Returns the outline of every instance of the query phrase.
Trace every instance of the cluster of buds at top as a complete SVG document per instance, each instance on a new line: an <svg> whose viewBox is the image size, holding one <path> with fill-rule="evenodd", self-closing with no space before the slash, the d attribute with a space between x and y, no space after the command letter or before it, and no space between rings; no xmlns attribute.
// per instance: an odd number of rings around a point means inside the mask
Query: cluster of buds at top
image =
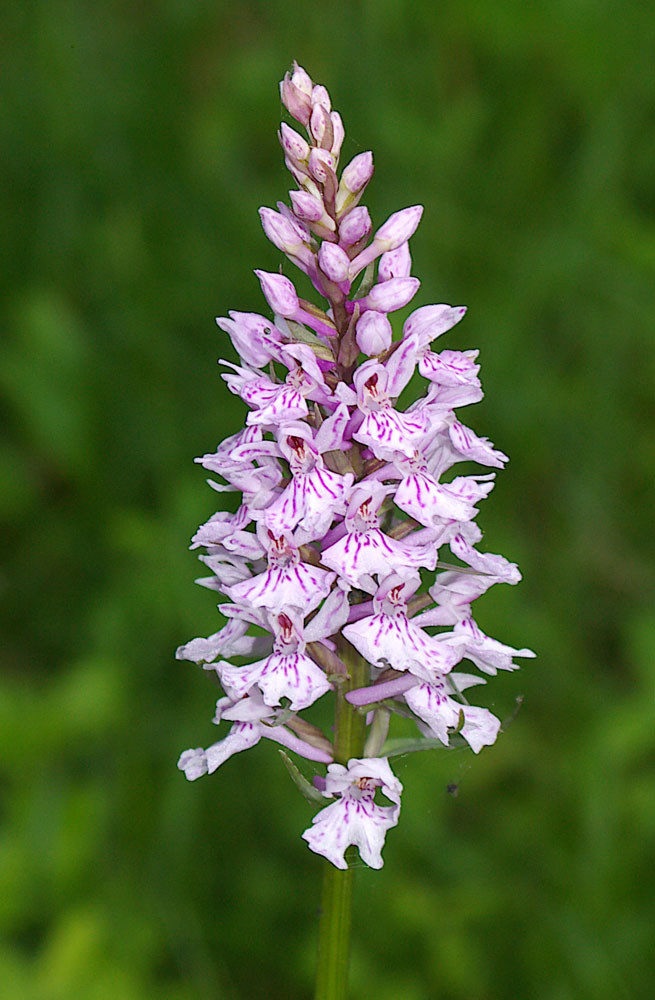
<svg viewBox="0 0 655 1000"><path fill-rule="evenodd" d="M311 761L327 765L327 775L313 779L319 795L333 799L303 835L312 849L343 869L345 847L356 843L365 862L378 869L386 830L397 823L402 787L388 764L388 727L394 712L414 721L425 748L464 739L476 753L495 741L501 722L485 708L472 706L462 692L533 652L513 649L484 634L473 619L472 602L496 582L518 583L519 570L502 556L478 551L477 505L492 490L495 473L450 476L451 467L462 461L501 469L507 456L461 423L453 410L482 399L477 351L431 350L434 341L462 320L466 308L440 304L423 306L412 312L395 340L389 315L407 305L417 291L408 242L420 222L421 205L395 212L374 234L368 210L359 203L374 170L371 152L360 153L338 174L344 128L326 90L297 65L281 82L282 100L290 115L306 129L307 139L284 123L278 133L288 168L297 184L288 204L259 210L265 234L310 279L324 306L300 299L291 280L279 273L255 272L274 318L236 311L216 322L229 335L242 363L224 361L226 385L250 407L245 428L196 461L223 481L209 481L215 490L242 493L237 513L218 512L199 528L191 543L211 574L198 582L230 599L217 607L228 622L217 634L182 645L176 655L215 673L223 689L213 721L232 723L228 733L211 747L184 751L178 764L190 780L214 771L231 755L267 738ZM339 696L367 719L361 757L340 758L332 738L300 714L320 698ZM417 371L428 391L402 411L396 400ZM479 673L454 669L467 660ZM451 550L446 562L439 560L441 548Z"/></svg>

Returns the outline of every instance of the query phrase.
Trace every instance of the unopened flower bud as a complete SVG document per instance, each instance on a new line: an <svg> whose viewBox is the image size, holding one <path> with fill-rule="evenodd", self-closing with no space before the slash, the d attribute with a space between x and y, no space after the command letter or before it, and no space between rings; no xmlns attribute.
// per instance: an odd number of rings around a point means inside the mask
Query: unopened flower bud
<svg viewBox="0 0 655 1000"><path fill-rule="evenodd" d="M394 250L409 240L418 226L423 212L423 206L417 205L393 213L375 234L374 241L385 251Z"/></svg>
<svg viewBox="0 0 655 1000"><path fill-rule="evenodd" d="M279 140L285 153L293 160L304 162L309 158L310 152L310 148L305 139L292 129L285 123L281 123L279 135Z"/></svg>
<svg viewBox="0 0 655 1000"><path fill-rule="evenodd" d="M325 210L323 203L320 199L305 191L290 191L289 193L294 212L299 218L317 222L323 217Z"/></svg>
<svg viewBox="0 0 655 1000"><path fill-rule="evenodd" d="M311 175L317 182L322 184L327 182L336 167L336 161L332 154L326 150L319 148L315 148L311 150L309 158L309 170Z"/></svg>
<svg viewBox="0 0 655 1000"><path fill-rule="evenodd" d="M338 112L332 111L330 116L333 132L333 138L332 145L330 150L334 157L338 158L340 153L342 144L345 136L345 131L341 117Z"/></svg>
<svg viewBox="0 0 655 1000"><path fill-rule="evenodd" d="M370 233L372 226L370 217L367 207L360 206L355 208L344 218L339 227L340 242L342 246L351 246L363 239Z"/></svg>
<svg viewBox="0 0 655 1000"><path fill-rule="evenodd" d="M350 262L350 260L346 252L335 243L323 242L318 253L318 259L319 265L324 274L332 281L336 283L340 283L347 280Z"/></svg>
<svg viewBox="0 0 655 1000"><path fill-rule="evenodd" d="M291 76L288 72L280 84L281 99L284 105L292 116L302 124L307 126L311 113L311 94L313 87L311 79L303 69L294 62L294 71Z"/></svg>
<svg viewBox="0 0 655 1000"><path fill-rule="evenodd" d="M261 284L262 290L267 301L273 312L286 318L295 316L299 308L298 296L292 282L285 276L256 269L255 272Z"/></svg>
<svg viewBox="0 0 655 1000"><path fill-rule="evenodd" d="M413 206L393 214L376 233L371 244L353 259L350 270L351 279L383 253L395 250L409 239L416 229L420 220L423 210L423 206Z"/></svg>
<svg viewBox="0 0 655 1000"><path fill-rule="evenodd" d="M311 97L312 91L314 87L313 81L307 72L294 60L293 65L294 69L291 78L291 82L306 95Z"/></svg>
<svg viewBox="0 0 655 1000"><path fill-rule="evenodd" d="M311 97L312 106L320 105L329 113L331 110L331 101L327 89L322 85L315 85L312 90Z"/></svg>
<svg viewBox="0 0 655 1000"><path fill-rule="evenodd" d="M341 178L340 186L352 194L359 193L371 179L374 170L373 163L373 157L371 151L366 151L355 156L344 169Z"/></svg>
<svg viewBox="0 0 655 1000"><path fill-rule="evenodd" d="M306 249L299 229L295 228L291 221L279 213L266 207L262 207L258 210L265 234L274 245L283 252L289 254L296 254Z"/></svg>
<svg viewBox="0 0 655 1000"><path fill-rule="evenodd" d="M331 119L328 111L320 104L316 104L313 109L310 120L310 131L317 144L323 148L330 150L333 142L333 135Z"/></svg>
<svg viewBox="0 0 655 1000"><path fill-rule="evenodd" d="M335 207L338 217L343 216L352 209L360 199L373 173L373 162L372 153L367 151L358 155L347 165L342 174L335 200Z"/></svg>
<svg viewBox="0 0 655 1000"><path fill-rule="evenodd" d="M409 250L409 245L405 241L401 246L394 250L388 251L381 256L378 267L378 280L385 281L395 277L409 277L411 272L411 256Z"/></svg>
<svg viewBox="0 0 655 1000"><path fill-rule="evenodd" d="M358 346L363 353L369 356L379 355L390 346L392 339L392 328L387 316L372 309L363 313L358 320L356 326L356 341Z"/></svg>
<svg viewBox="0 0 655 1000"><path fill-rule="evenodd" d="M419 280L411 277L405 278L398 278L390 279L374 286L365 298L361 302L366 309L373 309L383 312L391 312L401 308L407 304L417 292L420 285Z"/></svg>

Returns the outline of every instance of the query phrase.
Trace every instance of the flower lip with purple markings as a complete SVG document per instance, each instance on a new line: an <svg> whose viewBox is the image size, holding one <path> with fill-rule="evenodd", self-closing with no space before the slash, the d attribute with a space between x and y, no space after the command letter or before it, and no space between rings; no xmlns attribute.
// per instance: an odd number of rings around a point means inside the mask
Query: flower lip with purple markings
<svg viewBox="0 0 655 1000"><path fill-rule="evenodd" d="M389 726L397 715L413 720L418 735L411 749L465 743L477 754L495 741L502 723L486 708L470 704L463 693L535 654L486 636L473 618L472 603L496 583L518 584L519 568L502 556L479 550L478 506L489 494L508 456L463 424L455 410L482 399L477 349L435 349L437 339L460 325L467 308L443 303L417 306L401 326L395 313L407 305L418 291L409 243L424 213L420 204L398 210L375 229L362 199L373 174L373 154L363 151L339 169L345 127L326 90L296 64L279 86L284 107L307 136L283 122L278 137L295 187L287 203L259 209L264 235L311 283L319 301L304 300L287 274L254 269L270 315L232 311L217 320L238 358L222 361L227 388L246 405L245 427L196 461L219 479L208 481L215 491L242 494L236 513L216 512L193 536L191 545L211 574L197 582L225 596L218 609L228 622L207 638L195 638L178 648L176 657L197 663L221 683L224 693L217 703L213 724L229 727L216 743L183 752L178 765L190 781L216 770L232 756L268 738L310 765L314 785L329 802L302 835L310 849L341 869L349 867L344 852L354 844L367 866L380 869L386 832L398 823L402 787L389 766ZM336 728L320 729L303 714L321 699L340 699L340 717L365 718L367 735L346 750ZM410 406L399 409L398 398L415 376L422 388ZM482 471L454 476L451 471L460 462L478 462ZM325 777L314 772L327 764Z"/></svg>

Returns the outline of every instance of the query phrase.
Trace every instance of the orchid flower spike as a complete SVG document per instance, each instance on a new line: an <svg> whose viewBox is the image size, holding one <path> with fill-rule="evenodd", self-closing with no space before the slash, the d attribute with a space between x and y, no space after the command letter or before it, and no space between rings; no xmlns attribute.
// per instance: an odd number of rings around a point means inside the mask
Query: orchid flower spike
<svg viewBox="0 0 655 1000"><path fill-rule="evenodd" d="M476 754L496 740L502 724L488 709L471 704L462 693L535 653L506 645L484 634L473 617L472 603L495 583L518 584L519 568L500 555L479 550L478 506L489 494L508 456L464 425L455 410L482 399L477 350L436 349L435 341L465 318L464 306L418 305L401 326L394 314L410 302L421 285L413 275L409 243L424 213L420 204L399 209L374 231L368 209L359 203L373 175L373 154L362 151L339 172L344 125L325 88L296 63L279 86L284 107L306 136L283 122L278 135L294 187L289 203L259 209L264 233L287 259L309 277L320 301L303 300L288 275L255 269L269 314L234 312L216 322L230 339L238 361L223 361L226 385L248 408L243 428L196 461L215 476L212 489L240 495L236 513L217 512L193 534L192 542L209 574L197 582L224 596L218 608L225 621L209 638L194 638L178 648L177 657L197 663L223 686L212 722L226 729L209 747L184 750L177 764L191 782L216 770L234 756L266 738L308 763L313 781L292 770L297 784L316 799L330 799L302 835L310 849L340 869L348 868L347 850L356 847L367 866L380 869L386 832L398 824L403 786L390 768L389 726L397 714L413 721L417 732L407 751L465 744ZM303 714L320 699L340 700L336 725L323 731ZM450 470L460 462L477 463L483 470L454 476ZM402 409L398 397L415 384L414 401Z"/></svg>

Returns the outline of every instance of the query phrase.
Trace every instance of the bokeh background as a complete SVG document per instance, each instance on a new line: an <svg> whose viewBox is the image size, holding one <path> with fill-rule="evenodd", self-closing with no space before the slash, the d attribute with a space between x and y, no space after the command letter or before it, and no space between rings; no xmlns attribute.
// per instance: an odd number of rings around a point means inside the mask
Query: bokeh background
<svg viewBox="0 0 655 1000"><path fill-rule="evenodd" d="M380 1000L595 1000L652 997L655 914L655 614L653 606L655 216L655 10L619 0L506 0L259 2L29 0L6 9L0 45L5 76L0 131L6 180L0 199L6 253L2 276L0 502L2 561L0 980L6 1000L278 1000L311 996L321 865L299 838L311 815L267 742L192 785L174 767L181 749L211 743L214 690L202 672L173 658L176 645L219 625L212 594L192 584L198 568L187 538L217 505L193 459L240 426L244 412L219 378L217 358L231 352L213 316L266 308L252 268L276 269L281 258L261 233L256 208L285 197L290 185L275 137L281 111L277 83L295 57L329 89L348 129L343 159L373 148L378 169L366 199L377 225L398 208L421 201L426 215L411 245L422 288L414 303L466 303L469 315L443 346L480 349L487 398L464 418L513 458L481 512L486 547L519 562L525 575L520 588L497 587L479 602L479 621L494 637L536 649L539 658L487 685L485 702L505 719L523 695L523 708L493 749L411 755L395 762L406 789L400 826L388 835L382 872L358 871L352 996Z"/></svg>

